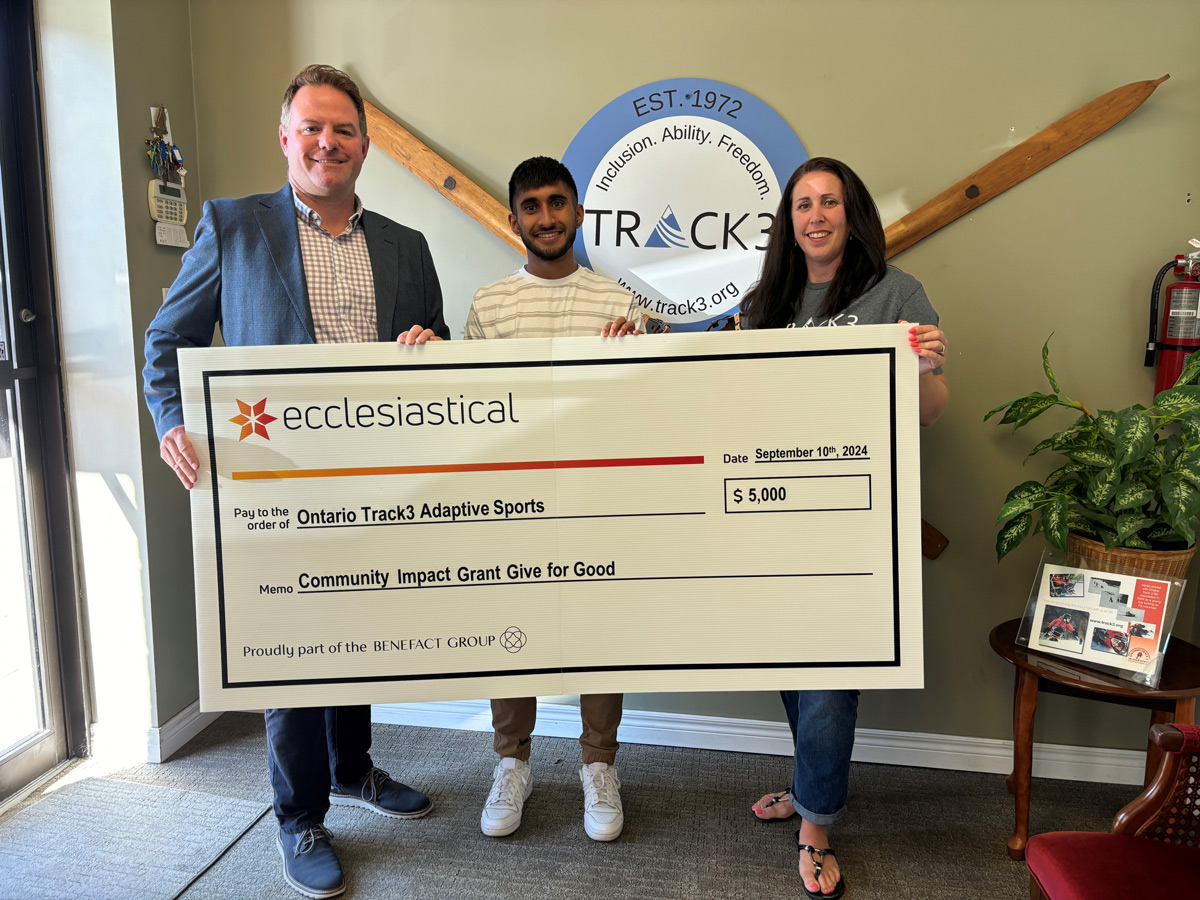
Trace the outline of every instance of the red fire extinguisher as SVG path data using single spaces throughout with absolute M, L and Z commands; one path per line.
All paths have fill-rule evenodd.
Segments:
M 1177 255 L 1173 261 L 1163 266 L 1156 277 L 1152 291 L 1148 342 L 1146 348 L 1145 367 L 1155 366 L 1156 350 L 1159 354 L 1154 394 L 1173 386 L 1181 373 L 1188 355 L 1200 348 L 1200 250 L 1187 256 Z M 1182 280 L 1167 287 L 1160 329 L 1158 313 L 1160 289 L 1166 273 L 1172 269 Z

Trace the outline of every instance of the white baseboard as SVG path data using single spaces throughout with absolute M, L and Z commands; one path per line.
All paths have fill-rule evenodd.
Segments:
M 162 726 L 150 728 L 147 733 L 147 761 L 153 763 L 163 763 L 182 748 L 190 740 L 218 719 L 221 712 L 200 712 L 199 701 L 196 700 Z
M 964 736 L 857 729 L 853 757 L 854 761 L 1004 774 L 1011 772 L 1013 764 L 1013 741 Z M 1043 778 L 1141 786 L 1144 782 L 1145 752 L 1127 750 L 1051 744 L 1035 742 L 1033 746 L 1033 776 Z
M 794 750 L 787 723 L 780 722 L 645 711 L 626 709 L 618 735 L 620 742 L 789 756 Z M 862 762 L 1005 774 L 1012 770 L 1013 741 L 965 736 L 857 729 L 853 760 Z M 1142 785 L 1146 753 L 1139 751 L 1034 743 L 1033 775 L 1037 777 L 1093 782 Z M 374 722 L 490 732 L 492 726 L 489 701 L 450 702 L 377 705 L 371 709 Z M 577 738 L 580 732 L 579 708 L 570 705 L 539 703 L 535 735 Z

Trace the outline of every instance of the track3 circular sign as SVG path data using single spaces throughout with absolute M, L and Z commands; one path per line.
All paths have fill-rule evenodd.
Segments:
M 809 157 L 798 137 L 775 111 L 753 95 L 725 83 L 702 79 L 680 78 L 655 82 L 629 91 L 606 105 L 582 127 L 562 158 L 577 183 L 586 218 L 576 237 L 575 257 L 591 268 L 622 283 L 636 295 L 650 316 L 674 330 L 693 331 L 726 327 L 746 291 L 757 279 L 769 230 L 787 177 Z

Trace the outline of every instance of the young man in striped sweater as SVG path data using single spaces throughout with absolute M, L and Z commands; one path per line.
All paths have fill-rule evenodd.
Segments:
M 576 263 L 572 245 L 585 216 L 572 175 L 560 161 L 545 157 L 535 157 L 519 164 L 509 183 L 510 225 L 527 247 L 527 263 L 508 277 L 481 288 L 475 295 L 465 328 L 465 339 L 604 336 L 634 333 L 634 323 L 640 320 L 638 307 L 627 288 Z M 584 824 L 587 835 L 598 842 L 617 839 L 624 825 L 618 777 L 613 765 L 618 747 L 616 736 L 622 713 L 622 694 L 592 694 L 579 697 L 583 731 L 580 739 L 584 766 L 579 770 L 584 792 Z M 497 837 L 511 834 L 520 826 L 523 806 L 533 787 L 529 762 L 531 737 L 536 718 L 536 697 L 492 700 L 494 748 L 500 758 L 495 768 L 493 785 L 481 815 L 481 828 L 484 834 Z

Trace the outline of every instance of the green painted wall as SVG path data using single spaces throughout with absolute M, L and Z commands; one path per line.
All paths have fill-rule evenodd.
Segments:
M 129 274 L 130 328 L 137 351 L 134 363 L 139 391 L 145 329 L 161 304 L 163 288 L 169 287 L 178 272 L 182 249 L 157 245 L 147 203 L 147 186 L 153 175 L 143 142 L 149 137 L 150 106 L 167 106 L 173 139 L 184 155 L 189 211 L 189 239 L 201 212 L 201 171 L 195 160 L 196 128 L 191 67 L 189 10 L 186 4 L 165 4 L 151 0 L 118 0 L 112 3 L 113 53 L 115 61 L 118 129 L 121 139 L 121 179 L 125 210 L 125 242 Z M 155 725 L 162 725 L 198 698 L 198 679 L 189 502 L 172 471 L 161 461 L 152 420 L 143 402 L 138 403 L 146 520 L 145 559 L 151 599 L 147 624 L 150 632 L 155 705 Z
M 1093 406 L 1116 407 L 1151 398 L 1152 376 L 1141 364 L 1150 283 L 1159 266 L 1200 233 L 1200 191 L 1195 148 L 1200 146 L 1200 56 L 1194 51 L 1200 8 L 1195 2 L 842 2 L 564 2 L 457 0 L 426 2 L 204 0 L 190 4 L 191 69 L 196 120 L 195 166 L 207 197 L 276 189 L 285 177 L 275 126 L 282 89 L 295 70 L 314 60 L 340 65 L 357 78 L 369 98 L 499 197 L 516 162 L 535 153 L 559 155 L 589 116 L 616 95 L 651 80 L 687 75 L 727 81 L 757 94 L 792 124 L 811 154 L 844 157 L 863 176 L 891 220 L 1068 112 L 1121 83 L 1172 74 L 1147 104 L 1117 128 L 894 260 L 924 283 L 950 338 L 951 407 L 923 437 L 923 513 L 952 539 L 943 557 L 925 565 L 926 690 L 864 695 L 860 726 L 1000 738 L 1011 736 L 1011 672 L 986 646 L 990 627 L 1020 612 L 1040 550 L 1035 541 L 998 567 L 993 557 L 994 515 L 1008 488 L 1044 469 L 1020 463 L 1033 438 L 981 423 L 984 410 L 1042 385 L 1037 351 L 1048 334 L 1055 331 L 1054 360 L 1063 386 Z M 450 327 L 460 334 L 473 290 L 514 268 L 521 259 L 380 152 L 367 159 L 359 189 L 367 204 L 426 233 L 444 285 Z M 1144 740 L 1145 713 L 1044 699 L 1036 738 L 1048 742 L 1134 748 Z M 631 696 L 628 707 L 780 719 L 774 696 L 729 694 Z M 185 694 L 194 676 L 187 665 L 172 675 L 159 666 L 157 690 Z M 119 98 L 124 75 L 154 76 L 142 60 L 118 57 Z M 113 13 L 117 45 L 145 28 Z M 1190 601 L 1181 619 L 1182 634 L 1196 636 Z

